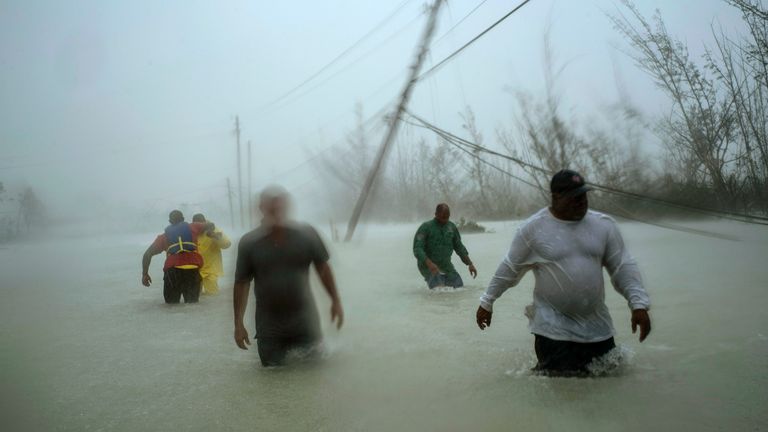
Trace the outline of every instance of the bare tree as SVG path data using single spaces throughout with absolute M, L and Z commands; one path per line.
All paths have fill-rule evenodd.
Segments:
M 480 160 L 480 150 L 473 150 L 474 157 L 469 160 L 464 159 L 469 176 L 475 187 L 471 194 L 477 198 L 473 200 L 479 214 L 490 214 L 491 208 L 488 195 L 493 192 L 489 190 L 487 166 Z M 463 121 L 462 128 L 466 130 L 473 142 L 482 145 L 483 143 L 483 137 L 477 126 L 475 114 L 468 105 L 460 115 Z
M 18 220 L 20 225 L 23 224 L 23 229 L 28 232 L 34 227 L 41 227 L 45 220 L 46 213 L 45 208 L 42 202 L 31 187 L 27 187 L 19 196 L 19 216 Z
M 732 109 L 730 113 L 734 124 L 734 137 L 741 152 L 738 162 L 740 166 L 737 171 L 745 171 L 740 186 L 754 196 L 755 202 L 763 204 L 761 210 L 768 211 L 768 185 L 765 180 L 768 175 L 768 14 L 760 1 L 746 0 L 728 0 L 728 3 L 740 9 L 743 19 L 750 33 L 738 40 L 732 40 L 721 30 L 715 32 L 716 52 L 708 51 L 705 56 L 706 64 L 724 88 Z
M 766 134 L 766 98 L 768 94 L 765 77 L 766 65 L 766 13 L 760 2 L 752 0 L 728 0 L 732 4 L 740 8 L 750 29 L 751 39 L 733 42 L 722 32 L 715 35 L 717 51 L 708 51 L 700 65 L 691 58 L 687 46 L 670 35 L 658 10 L 650 21 L 640 13 L 630 0 L 622 0 L 630 16 L 620 14 L 610 17 L 616 28 L 630 43 L 634 50 L 632 56 L 640 68 L 650 75 L 672 103 L 671 113 L 659 121 L 658 130 L 663 139 L 677 176 L 671 177 L 686 188 L 701 189 L 712 192 L 715 203 L 722 207 L 742 206 L 748 208 L 760 207 L 766 212 L 765 190 L 766 186 L 765 140 Z

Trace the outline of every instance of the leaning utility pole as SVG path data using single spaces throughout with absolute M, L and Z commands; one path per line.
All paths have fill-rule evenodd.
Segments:
M 436 26 L 438 12 L 443 0 L 435 0 L 432 6 L 428 20 L 422 36 L 420 45 L 408 78 L 400 95 L 400 101 L 394 114 L 391 118 L 389 128 L 378 152 L 372 168 L 367 177 L 360 195 L 354 208 L 353 213 L 348 225 L 345 241 L 351 240 L 371 189 L 391 145 L 398 131 L 400 122 L 401 116 L 406 107 L 420 70 Z
M 232 198 L 232 190 L 229 177 L 227 177 L 227 188 L 228 194 L 229 208 L 231 220 L 231 225 L 232 229 L 235 229 L 235 221 L 233 205 Z
M 247 144 L 247 171 L 248 169 L 247 178 L 247 204 L 248 224 L 249 222 L 248 228 L 249 230 L 253 228 L 253 212 L 252 189 L 252 162 L 251 141 L 249 140 Z
M 238 184 L 238 195 L 240 214 L 240 227 L 244 229 L 243 204 L 243 197 L 241 166 L 241 156 L 240 135 L 239 116 L 236 116 L 235 123 L 235 130 L 237 149 L 237 162 Z

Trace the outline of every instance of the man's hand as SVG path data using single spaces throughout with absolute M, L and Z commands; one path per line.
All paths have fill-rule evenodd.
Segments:
M 631 322 L 632 329 L 632 333 L 635 334 L 638 327 L 640 327 L 640 332 L 639 341 L 643 342 L 651 332 L 651 322 L 648 313 L 645 309 L 637 309 L 632 311 Z
M 429 259 L 426 259 L 425 263 L 432 274 L 436 274 L 440 273 L 440 269 Z
M 477 324 L 480 329 L 483 330 L 487 327 L 490 327 L 492 318 L 492 312 L 486 310 L 481 306 L 479 306 L 476 315 Z
M 477 271 L 474 265 L 475 264 L 469 264 L 468 269 L 473 278 L 473 279 L 477 277 Z
M 250 345 L 250 342 L 248 333 L 244 326 L 236 326 L 234 333 L 234 338 L 237 345 L 240 349 L 246 350 L 248 349 L 246 345 Z
M 152 280 L 150 276 L 150 275 L 145 273 L 142 277 L 142 284 L 147 287 L 149 287 L 151 284 Z
M 222 238 L 222 234 L 221 232 L 209 231 L 206 234 L 207 236 L 217 240 L 219 240 Z
M 344 314 L 343 309 L 339 301 L 334 301 L 331 306 L 331 321 L 336 323 L 337 330 L 342 327 L 344 320 Z

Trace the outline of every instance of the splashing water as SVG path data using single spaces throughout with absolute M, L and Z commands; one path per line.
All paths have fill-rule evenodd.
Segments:
M 591 378 L 614 377 L 622 376 L 628 374 L 632 370 L 633 360 L 635 353 L 630 347 L 623 345 L 617 345 L 616 347 L 604 355 L 593 360 L 587 367 L 587 372 L 578 372 L 554 375 L 543 371 L 539 371 L 535 370 L 537 360 L 533 352 L 519 352 L 512 358 L 515 364 L 514 368 L 507 370 L 504 375 L 518 378 L 527 377 L 544 377 L 549 378 L 554 377 L 567 378 L 571 377 L 580 378 Z

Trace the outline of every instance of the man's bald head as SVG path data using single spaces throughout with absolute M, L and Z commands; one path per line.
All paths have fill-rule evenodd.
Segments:
M 446 224 L 450 219 L 450 210 L 449 206 L 445 203 L 441 203 L 436 206 L 435 213 L 435 220 L 442 225 Z

